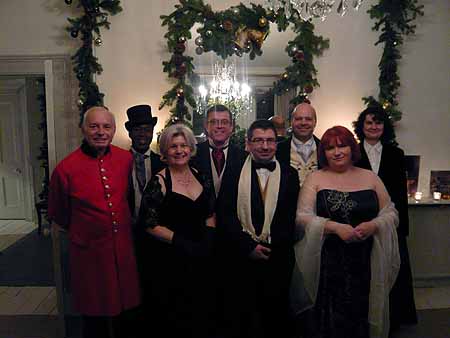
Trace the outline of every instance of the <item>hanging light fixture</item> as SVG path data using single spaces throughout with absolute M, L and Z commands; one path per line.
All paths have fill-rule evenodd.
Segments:
M 243 114 L 247 114 L 253 109 L 253 105 L 251 93 L 251 87 L 246 83 L 237 81 L 235 62 L 219 61 L 214 64 L 214 71 L 212 80 L 208 86 L 201 85 L 197 88 L 200 95 L 197 96 L 197 111 L 200 115 L 204 113 L 208 106 L 216 104 L 222 104 L 228 107 L 235 118 L 237 118 Z
M 346 15 L 350 2 L 353 10 L 358 10 L 364 0 L 286 0 L 266 0 L 266 6 L 269 10 L 273 10 L 276 14 L 281 8 L 284 12 L 284 14 L 288 20 L 294 15 L 298 15 L 302 20 L 306 21 L 312 18 L 320 18 L 323 22 L 331 12 L 334 5 L 337 3 L 336 12 L 342 16 Z

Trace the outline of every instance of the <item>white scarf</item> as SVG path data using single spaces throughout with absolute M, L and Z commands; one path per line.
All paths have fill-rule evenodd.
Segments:
M 261 242 L 270 243 L 270 226 L 272 222 L 278 198 L 281 174 L 280 166 L 277 160 L 276 162 L 276 167 L 274 171 L 270 173 L 266 187 L 266 195 L 264 203 L 264 222 L 262 231 L 259 236 L 256 235 L 251 216 L 251 177 L 252 173 L 251 168 L 252 159 L 250 154 L 247 158 L 241 171 L 238 187 L 237 208 L 238 217 L 244 232 L 248 233 L 256 242 Z

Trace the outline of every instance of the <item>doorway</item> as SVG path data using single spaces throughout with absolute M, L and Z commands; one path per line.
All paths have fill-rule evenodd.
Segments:
M 3 205 L 0 210 L 0 222 L 7 222 L 10 229 L 26 228 L 30 224 L 35 224 L 37 217 L 35 203 L 41 200 L 39 195 L 46 186 L 44 170 L 38 170 L 39 162 L 36 158 L 42 145 L 42 131 L 37 126 L 41 121 L 42 115 L 29 115 L 29 110 L 31 98 L 37 94 L 42 94 L 44 99 L 47 141 L 44 151 L 48 157 L 48 168 L 50 173 L 58 162 L 79 145 L 80 135 L 78 124 L 79 115 L 75 102 L 77 83 L 72 74 L 70 57 L 63 55 L 49 55 L 47 56 L 0 56 L 0 150 L 1 167 L 0 178 L 0 201 Z M 17 282 L 18 278 L 10 281 L 12 285 L 0 285 L 2 300 L 0 308 L 0 327 L 4 327 L 3 322 L 7 316 L 14 323 L 20 323 L 19 318 L 24 318 L 24 323 L 35 320 L 42 320 L 42 314 L 51 319 L 52 325 L 48 327 L 54 332 L 39 333 L 51 337 L 59 337 L 66 336 L 65 314 L 67 313 L 66 294 L 61 263 L 64 259 L 64 236 L 53 230 L 51 236 L 38 235 L 34 228 L 29 234 L 20 239 L 3 251 L 0 257 L 1 273 L 6 281 L 15 274 L 23 276 L 27 269 L 38 274 L 45 270 L 52 270 L 51 280 L 37 281 L 35 276 Z M 7 262 L 20 258 L 24 260 L 11 265 L 9 272 L 5 270 L 2 261 Z M 28 325 L 16 326 L 30 336 L 36 333 L 26 331 Z M 11 304 L 15 305 L 13 317 L 5 315 L 5 311 L 11 312 Z M 7 95 L 3 91 L 7 87 L 12 87 Z M 34 316 L 26 315 L 30 311 L 35 311 Z M 34 101 L 35 107 L 43 102 Z M 13 296 L 8 301 L 5 295 Z M 9 321 L 6 325 L 12 327 Z M 5 333 L 0 329 L 0 335 Z

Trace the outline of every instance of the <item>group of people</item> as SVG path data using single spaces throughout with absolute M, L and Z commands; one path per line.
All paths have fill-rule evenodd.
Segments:
M 157 118 L 152 116 L 150 105 L 138 105 L 128 109 L 126 127 L 132 142 L 130 151 L 111 145 L 116 126 L 113 114 L 106 107 L 93 107 L 86 111 L 82 123 L 83 141 L 80 147 L 59 163 L 52 174 L 49 199 L 49 216 L 55 225 L 69 232 L 71 288 L 75 306 L 83 317 L 83 338 L 136 337 L 261 338 L 351 338 L 388 337 L 390 327 L 416 323 L 416 316 L 406 240 L 408 229 L 406 181 L 402 150 L 397 147 L 391 122 L 381 107 L 370 107 L 361 113 L 354 125 L 359 144 L 349 130 L 341 125 L 328 129 L 320 140 L 313 135 L 318 118 L 311 104 L 303 103 L 294 108 L 290 118 L 292 133 L 289 137 L 280 136 L 273 124 L 277 121 L 255 120 L 247 130 L 245 150 L 230 142 L 234 127 L 233 116 L 227 107 L 216 104 L 207 110 L 204 125 L 208 140 L 198 144 L 191 130 L 181 123 L 164 128 L 159 139 L 160 154 L 153 153 L 150 147 Z

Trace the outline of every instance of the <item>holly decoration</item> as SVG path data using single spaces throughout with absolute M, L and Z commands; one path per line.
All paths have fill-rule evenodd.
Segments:
M 77 102 L 80 110 L 80 123 L 84 113 L 89 107 L 97 105 L 103 105 L 103 100 L 104 94 L 100 92 L 94 80 L 94 75 L 102 72 L 102 68 L 97 59 L 93 53 L 93 44 L 100 46 L 103 42 L 100 35 L 100 28 L 110 29 L 110 23 L 107 16 L 114 15 L 122 11 L 119 0 L 92 0 L 88 1 L 82 0 L 78 0 L 78 7 L 82 9 L 82 13 L 79 17 L 71 18 L 67 18 L 70 24 L 66 29 L 73 39 L 81 39 L 82 45 L 72 57 L 74 65 L 73 69 L 79 81 L 79 98 Z M 71 5 L 73 0 L 65 0 L 66 5 Z
M 282 12 L 277 13 L 267 10 L 260 5 L 251 4 L 247 7 L 242 3 L 223 11 L 215 12 L 202 0 L 180 0 L 171 14 L 161 16 L 162 26 L 167 26 L 168 30 L 165 35 L 168 49 L 172 55 L 170 59 L 163 62 L 163 69 L 173 81 L 173 87 L 165 93 L 158 109 L 171 106 L 169 124 L 174 121 L 183 122 L 191 119 L 187 104 L 194 110 L 196 106 L 192 84 L 196 79 L 192 57 L 185 55 L 187 40 L 192 39 L 191 29 L 195 24 L 199 24 L 197 31 L 199 35 L 195 37 L 195 53 L 199 55 L 211 51 L 224 59 L 233 55 L 241 56 L 245 53 L 249 53 L 249 58 L 253 59 L 263 53 L 262 48 L 265 40 L 269 33 L 270 23 L 276 24 L 279 31 L 285 31 L 291 23 L 297 36 L 294 40 L 289 42 L 286 50 L 292 57 L 292 65 L 288 66 L 285 73 L 274 86 L 273 92 L 279 96 L 292 89 L 300 87 L 299 95 L 292 100 L 296 102 L 303 102 L 305 98 L 304 94 L 306 85 L 317 86 L 316 71 L 313 64 L 313 58 L 322 54 L 323 50 L 329 47 L 328 41 L 319 36 L 314 35 L 314 26 L 309 22 L 303 22 L 292 17 L 288 21 Z M 292 55 L 291 47 L 300 45 L 302 49 L 296 47 L 297 56 Z
M 423 16 L 423 5 L 418 5 L 419 0 L 380 0 L 368 10 L 371 18 L 376 20 L 372 29 L 378 31 L 382 32 L 378 40 L 374 45 L 384 44 L 383 53 L 379 65 L 380 74 L 378 79 L 379 89 L 378 100 L 371 96 L 362 98 L 364 102 L 369 105 L 376 103 L 382 106 L 393 121 L 399 121 L 402 117 L 402 113 L 398 107 L 398 90 L 400 86 L 400 79 L 398 73 L 398 61 L 401 59 L 400 48 L 403 43 L 403 36 L 414 34 L 416 26 L 412 23 L 419 16 Z

